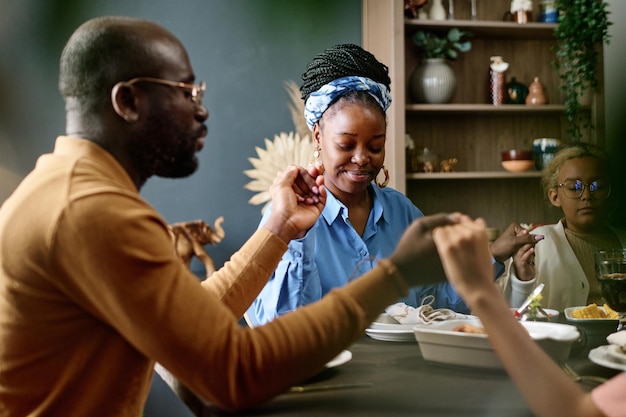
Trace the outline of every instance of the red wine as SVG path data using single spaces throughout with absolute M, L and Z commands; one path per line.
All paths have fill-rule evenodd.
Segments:
M 613 273 L 609 274 L 605 274 L 601 277 L 598 280 L 601 290 L 602 295 L 605 299 L 608 305 L 614 310 L 620 312 L 626 312 L 626 273 Z

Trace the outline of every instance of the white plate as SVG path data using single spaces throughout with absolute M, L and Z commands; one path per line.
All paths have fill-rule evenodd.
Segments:
M 346 363 L 352 359 L 352 355 L 351 351 L 347 350 L 344 350 L 324 366 L 327 368 L 331 368 L 336 367 L 342 365 Z
M 601 366 L 613 369 L 619 370 L 626 371 L 626 363 L 620 363 L 615 360 L 608 354 L 608 350 L 611 345 L 603 345 L 591 350 L 588 355 L 589 359 L 593 362 Z
M 384 313 L 379 316 L 377 320 L 370 324 L 370 327 L 365 331 L 367 335 L 377 340 L 388 341 L 415 341 L 414 328 L 416 326 L 430 326 L 431 324 L 444 322 L 446 320 L 439 322 L 435 322 L 427 324 L 401 324 L 396 322 L 392 323 L 396 320 L 392 318 L 386 313 Z M 457 317 L 453 320 L 475 319 L 474 316 L 457 313 Z
M 626 364 L 626 352 L 623 351 L 618 345 L 614 344 L 610 344 L 607 349 L 607 355 L 612 361 L 624 364 Z
M 406 329 L 385 329 L 369 328 L 365 330 L 365 333 L 372 338 L 377 340 L 386 341 L 411 341 L 415 342 L 415 338 L 413 330 L 414 325 L 410 325 L 410 328 Z M 406 325 L 388 325 L 391 326 L 408 326 Z
M 412 333 L 415 324 L 395 324 L 376 322 L 372 322 L 368 330 L 372 330 L 395 331 L 399 330 L 408 331 Z

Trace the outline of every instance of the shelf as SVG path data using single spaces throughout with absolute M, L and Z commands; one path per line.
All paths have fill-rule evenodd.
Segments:
M 554 23 L 544 23 L 532 22 L 524 24 L 503 21 L 457 20 L 435 21 L 431 20 L 405 19 L 405 25 L 407 29 L 414 30 L 425 29 L 435 31 L 447 32 L 451 28 L 455 27 L 464 30 L 471 31 L 474 36 L 481 36 L 496 37 L 501 39 L 512 38 L 537 39 L 554 39 L 554 30 L 558 25 Z
M 482 104 L 406 104 L 405 108 L 407 112 L 434 113 L 504 113 L 502 114 L 529 113 L 533 114 L 542 113 L 563 113 L 566 106 L 557 104 L 535 105 L 524 105 L 506 104 L 502 105 Z
M 476 1 L 476 14 L 480 20 L 470 20 L 472 9 L 469 1 L 455 2 L 456 20 L 437 21 L 405 18 L 403 0 L 363 0 L 364 19 L 363 46 L 389 66 L 392 93 L 395 103 L 387 112 L 389 146 L 386 161 L 391 168 L 391 186 L 405 193 L 425 213 L 461 211 L 473 217 L 481 217 L 495 227 L 506 228 L 511 222 L 554 223 L 563 215 L 560 211 L 545 203 L 545 195 L 541 182 L 541 172 L 536 170 L 512 174 L 500 167 L 501 149 L 530 149 L 532 139 L 543 137 L 559 138 L 566 144 L 569 136 L 561 81 L 554 67 L 557 24 L 534 22 L 523 24 L 502 20 L 504 13 L 510 9 L 511 0 Z M 455 74 L 457 88 L 451 102 L 444 104 L 421 104 L 412 99 L 411 74 L 420 63 L 420 50 L 411 39 L 415 33 L 422 30 L 445 36 L 452 27 L 472 33 L 472 50 L 460 55 L 457 60 L 448 62 Z M 536 76 L 543 84 L 548 101 L 546 105 L 509 104 L 494 106 L 489 99 L 489 59 L 496 55 L 502 56 L 510 65 L 506 75 L 507 81 L 515 77 L 518 82 L 528 85 Z M 411 135 L 417 146 L 436 150 L 441 159 L 459 158 L 456 172 L 446 173 L 407 172 L 406 144 L 405 139 L 407 133 Z M 584 108 L 584 116 L 594 128 L 586 132 L 591 143 L 603 136 L 603 83 L 600 79 L 599 89 Z M 540 14 L 540 1 L 533 3 L 532 17 Z
M 466 179 L 470 180 L 475 179 L 513 179 L 536 178 L 541 178 L 541 171 L 529 171 L 517 173 L 513 173 L 505 171 L 495 171 L 457 172 L 443 173 L 439 172 L 431 173 L 407 173 L 405 177 L 409 180 L 451 180 Z

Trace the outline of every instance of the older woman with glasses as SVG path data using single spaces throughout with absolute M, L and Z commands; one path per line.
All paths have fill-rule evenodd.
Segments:
M 542 184 L 549 202 L 562 210 L 564 216 L 558 223 L 538 227 L 532 231 L 545 237 L 534 247 L 524 246 L 515 253 L 502 280 L 505 297 L 513 307 L 518 307 L 538 283 L 545 283 L 542 307 L 561 310 L 567 307 L 603 302 L 596 278 L 593 254 L 595 249 L 626 247 L 626 231 L 616 230 L 609 225 L 608 218 L 611 191 L 610 182 L 611 173 L 608 155 L 601 149 L 592 145 L 579 143 L 560 150 L 543 172 Z

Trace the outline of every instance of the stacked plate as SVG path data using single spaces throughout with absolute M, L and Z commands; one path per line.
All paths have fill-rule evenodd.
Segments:
M 415 339 L 413 331 L 415 324 L 399 324 L 379 322 L 377 321 L 371 324 L 369 328 L 365 331 L 367 335 L 376 340 L 400 342 L 408 341 L 411 342 L 415 342 Z

